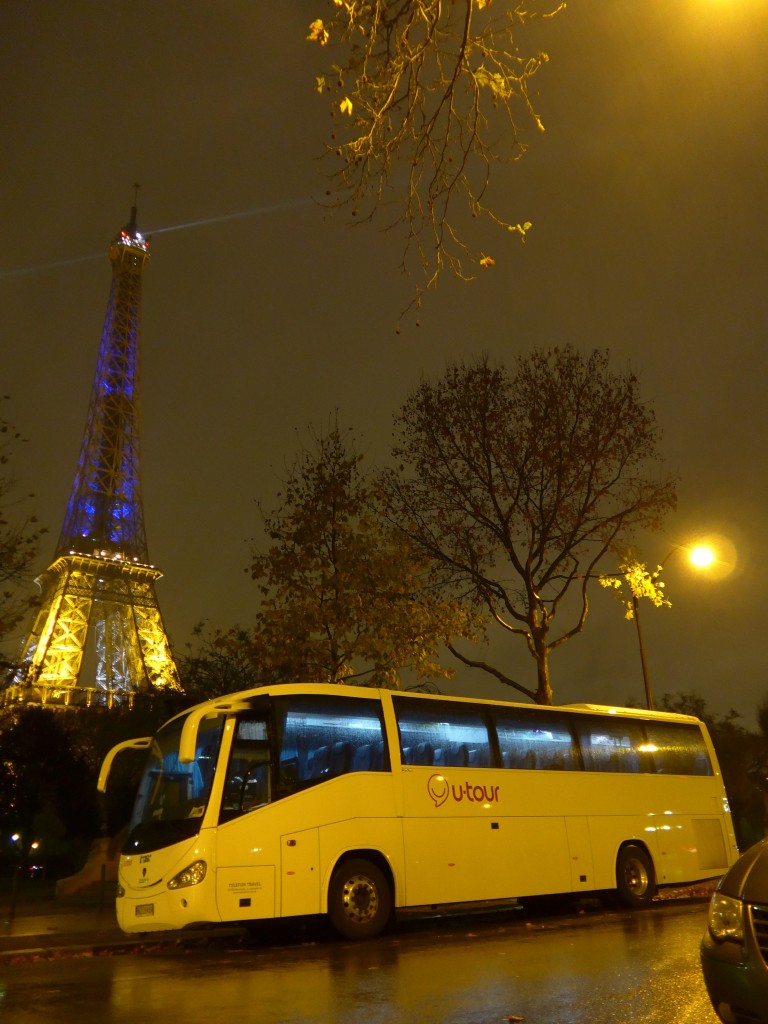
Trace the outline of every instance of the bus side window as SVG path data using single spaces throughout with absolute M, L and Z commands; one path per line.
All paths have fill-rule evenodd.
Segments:
M 433 748 L 431 744 L 427 742 L 422 742 L 417 745 L 413 763 L 419 765 L 431 765 L 433 762 Z
M 653 722 L 645 722 L 649 748 L 652 750 L 653 768 L 649 768 L 658 774 L 708 776 L 714 773 L 701 732 L 698 726 L 681 723 Z
M 297 757 L 288 757 L 279 761 L 279 771 L 278 784 L 279 796 L 287 796 L 299 789 L 299 770 Z
M 306 779 L 318 779 L 329 772 L 329 761 L 330 753 L 328 745 L 322 745 L 311 752 L 308 756 L 307 760 Z
M 365 743 L 356 748 L 353 756 L 351 770 L 355 772 L 371 770 L 372 758 L 372 748 L 370 743 Z
M 386 771 L 390 768 L 384 755 L 384 736 L 380 702 L 367 699 L 324 695 L 280 696 L 275 702 L 280 771 L 278 789 L 281 797 L 353 771 Z
M 350 770 L 351 760 L 351 753 L 352 747 L 350 742 L 345 740 L 338 740 L 333 745 L 331 753 L 331 759 L 330 770 L 332 775 L 344 774 Z
M 398 724 L 402 764 L 407 765 L 450 767 L 490 767 L 492 762 L 490 741 L 484 709 L 473 705 L 459 705 L 433 701 L 423 701 L 418 698 L 395 698 L 393 700 Z
M 325 776 L 332 777 L 349 772 L 352 761 L 352 746 L 349 741 L 337 740 L 332 746 L 322 745 L 309 754 L 307 762 L 307 779 L 319 779 Z
M 373 743 L 366 742 L 354 748 L 352 754 L 350 771 L 354 772 L 365 771 L 380 771 L 384 770 L 384 744 L 382 739 Z
M 648 771 L 647 749 L 642 722 L 638 720 L 616 719 L 606 716 L 580 715 L 575 717 L 575 724 L 581 748 L 585 770 L 589 771 L 634 774 Z
M 466 765 L 468 767 L 476 767 L 480 766 L 480 751 L 475 748 L 471 749 L 465 747 Z
M 579 764 L 568 718 L 556 711 L 548 712 L 535 708 L 517 708 L 512 711 L 498 711 L 495 722 L 497 736 L 503 767 L 521 770 L 578 770 Z

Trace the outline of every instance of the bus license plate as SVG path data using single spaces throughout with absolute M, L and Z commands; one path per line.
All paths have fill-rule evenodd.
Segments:
M 144 904 L 135 906 L 135 917 L 147 917 L 154 916 L 154 904 Z

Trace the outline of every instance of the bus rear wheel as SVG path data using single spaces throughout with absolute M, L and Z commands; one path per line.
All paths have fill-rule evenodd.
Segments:
M 352 939 L 364 939 L 373 937 L 381 933 L 389 922 L 392 906 L 392 899 L 390 887 L 382 871 L 374 864 L 362 858 L 345 860 L 335 870 L 331 879 L 328 895 L 328 915 L 332 925 L 342 936 Z
M 628 844 L 619 851 L 616 868 L 617 890 L 619 896 L 624 903 L 632 907 L 641 908 L 649 905 L 656 893 L 656 883 L 653 863 L 647 852 L 640 845 Z

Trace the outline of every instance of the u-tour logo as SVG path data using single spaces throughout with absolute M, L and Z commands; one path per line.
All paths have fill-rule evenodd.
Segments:
M 457 803 L 464 801 L 488 805 L 498 802 L 500 786 L 479 785 L 464 781 L 457 784 L 450 783 L 444 775 L 434 774 L 427 780 L 427 790 L 436 807 L 440 807 L 450 799 Z

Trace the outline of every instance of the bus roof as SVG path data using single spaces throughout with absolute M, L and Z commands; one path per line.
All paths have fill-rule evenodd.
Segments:
M 384 692 L 381 688 L 339 684 L 311 683 L 303 682 L 273 684 L 220 696 L 187 709 L 176 716 L 189 715 L 198 722 L 207 716 L 248 709 L 250 701 L 263 697 L 281 694 L 322 693 L 376 699 Z M 478 696 L 457 696 L 441 694 L 432 694 L 416 691 L 386 690 L 399 696 L 429 700 L 465 701 L 495 706 L 534 707 L 547 711 L 564 710 L 627 717 L 688 722 L 698 722 L 697 717 L 673 712 L 651 710 L 637 707 L 626 707 L 587 703 L 575 703 L 551 706 L 483 698 Z
M 633 717 L 652 718 L 666 720 L 676 720 L 688 722 L 700 722 L 697 717 L 690 715 L 676 712 L 655 710 L 637 707 L 626 707 L 602 705 L 589 703 L 570 703 L 559 707 L 572 710 L 593 712 L 605 714 L 619 714 L 624 717 Z

